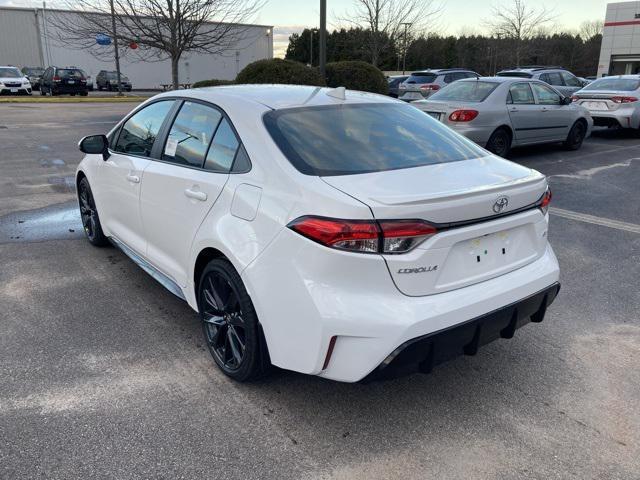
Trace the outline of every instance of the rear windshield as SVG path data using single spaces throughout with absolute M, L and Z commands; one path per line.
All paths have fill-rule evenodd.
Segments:
M 3 67 L 5 68 L 0 68 L 0 79 L 1 77 L 8 78 L 18 78 L 22 77 L 22 75 L 17 68 L 11 67 Z
M 429 83 L 433 83 L 436 79 L 438 75 L 431 73 L 412 73 L 406 81 L 406 83 L 424 84 Z
M 58 69 L 57 74 L 59 76 L 62 78 L 83 78 L 83 74 L 80 70 L 76 69 Z
M 504 77 L 513 77 L 528 78 L 532 78 L 532 75 L 528 73 L 524 72 L 514 71 L 508 71 L 506 72 L 499 72 L 498 71 L 497 76 Z
M 442 100 L 455 101 L 478 102 L 482 102 L 496 89 L 499 84 L 495 82 L 475 81 L 459 81 L 451 84 L 431 96 L 429 100 Z
M 605 78 L 602 78 L 594 81 L 582 89 L 585 90 L 600 90 L 623 91 L 633 91 L 640 88 L 640 79 Z
M 265 126 L 283 153 L 302 174 L 328 176 L 369 173 L 459 161 L 486 156 L 486 152 L 465 138 L 455 133 L 439 122 L 412 106 L 405 104 L 352 104 L 296 108 L 272 111 L 264 116 Z

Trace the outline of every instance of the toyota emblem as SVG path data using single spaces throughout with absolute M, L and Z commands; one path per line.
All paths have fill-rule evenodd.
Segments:
M 500 213 L 507 208 L 509 202 L 508 197 L 504 196 L 500 196 L 493 205 L 493 211 L 496 213 Z

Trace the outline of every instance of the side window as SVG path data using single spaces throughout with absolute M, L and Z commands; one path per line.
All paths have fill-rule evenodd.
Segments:
M 531 85 L 538 99 L 538 103 L 542 105 L 558 105 L 561 103 L 561 99 L 559 95 L 553 90 L 545 85 L 538 83 L 532 83 Z
M 237 173 L 245 173 L 251 170 L 251 163 L 247 153 L 243 145 L 241 145 L 238 151 L 232 168 L 232 172 Z
M 552 73 L 543 74 L 545 75 L 545 79 L 542 78 L 541 74 L 540 79 L 551 85 L 556 86 L 564 86 L 563 81 L 561 76 L 560 73 L 556 72 L 550 72 Z
M 234 158 L 238 149 L 239 142 L 236 136 L 227 120 L 223 119 L 215 133 L 211 146 L 207 154 L 206 160 L 204 165 L 205 169 L 220 172 L 229 172 L 233 163 Z
M 180 110 L 172 126 L 163 151 L 162 159 L 169 162 L 194 167 L 202 167 L 205 160 L 205 156 L 210 143 L 222 116 L 218 110 L 198 103 L 185 101 Z
M 113 150 L 119 152 L 143 156 L 150 156 L 153 145 L 166 116 L 173 105 L 174 100 L 155 102 L 144 108 L 128 119 L 121 129 L 118 139 Z
M 581 87 L 582 85 L 580 81 L 574 76 L 573 75 L 568 73 L 569 72 L 561 72 L 562 79 L 563 79 L 566 86 L 575 87 Z
M 516 83 L 510 87 L 509 93 L 511 99 L 511 103 L 516 104 L 535 104 L 534 97 L 531 89 L 528 83 Z

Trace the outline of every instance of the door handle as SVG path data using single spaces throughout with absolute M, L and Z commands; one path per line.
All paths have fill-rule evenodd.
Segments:
M 192 198 L 201 201 L 206 201 L 208 197 L 206 193 L 201 191 L 197 191 L 189 189 L 185 189 L 185 195 L 190 198 Z
M 548 108 L 544 107 L 540 110 L 543 112 L 548 112 L 549 110 Z
M 514 107 L 511 107 L 509 110 L 512 112 L 518 112 L 518 108 Z
M 130 174 L 129 173 L 126 177 L 129 182 L 134 183 L 140 183 L 140 179 L 139 176 Z

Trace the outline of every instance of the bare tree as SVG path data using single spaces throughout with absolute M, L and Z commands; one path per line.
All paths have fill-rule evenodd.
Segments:
M 527 45 L 526 41 L 533 37 L 541 27 L 553 20 L 554 16 L 553 12 L 543 7 L 536 8 L 527 6 L 525 0 L 511 0 L 510 4 L 506 5 L 502 4 L 493 4 L 491 11 L 491 18 L 485 22 L 499 38 L 511 39 L 514 43 L 514 52 L 516 64 L 520 65 L 521 60 L 524 55 Z
M 585 41 L 587 41 L 603 33 L 604 24 L 604 20 L 593 20 L 589 21 L 585 21 L 580 24 L 579 33 L 580 37 Z
M 370 56 L 371 63 L 377 67 L 381 54 L 393 44 L 408 45 L 408 40 L 418 33 L 422 33 L 436 21 L 442 9 L 441 5 L 434 0 L 353 0 L 353 10 L 340 20 L 349 24 L 369 30 L 370 33 L 366 48 Z
M 241 43 L 257 39 L 247 39 L 248 24 L 266 1 L 264 0 L 66 0 L 68 8 L 75 13 L 73 24 L 69 20 L 69 14 L 61 10 L 51 20 L 55 27 L 55 40 L 73 48 L 84 49 L 99 58 L 112 57 L 113 53 L 97 46 L 95 39 L 97 34 L 109 34 L 114 40 L 114 47 L 125 47 L 135 42 L 140 48 L 134 51 L 125 48 L 125 54 L 146 61 L 170 59 L 173 88 L 179 87 L 179 60 L 186 53 L 226 54 L 232 47 L 239 48 Z

